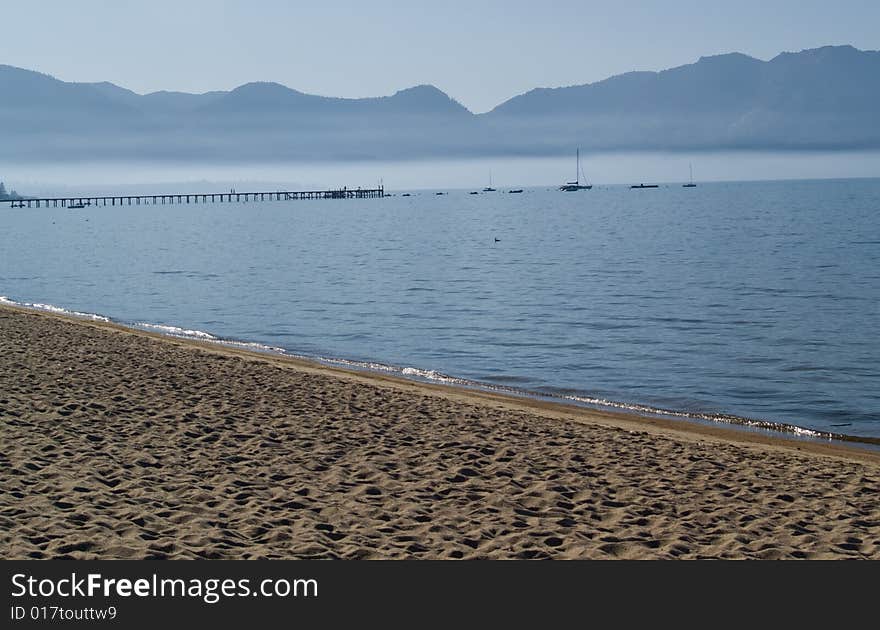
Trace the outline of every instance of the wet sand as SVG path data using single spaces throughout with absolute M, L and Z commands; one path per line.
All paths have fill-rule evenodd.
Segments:
M 880 454 L 831 444 L 799 442 L 768 435 L 581 409 L 343 370 L 300 361 L 162 337 L 113 325 L 0 306 L 0 558 L 880 558 Z

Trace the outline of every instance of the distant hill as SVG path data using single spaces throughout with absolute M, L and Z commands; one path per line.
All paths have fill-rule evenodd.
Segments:
M 585 150 L 623 149 L 674 150 L 749 148 L 784 149 L 880 148 L 880 53 L 839 46 L 782 54 L 767 62 L 736 53 L 701 58 L 695 63 L 659 72 L 631 72 L 591 84 L 559 88 L 539 88 L 506 101 L 487 114 L 475 115 L 433 85 L 420 85 L 383 97 L 351 99 L 311 95 L 274 83 L 248 83 L 233 90 L 194 94 L 164 91 L 141 95 L 110 83 L 76 84 L 31 71 L 0 64 L 0 154 L 9 159 L 194 159 L 205 160 L 354 159 L 390 159 L 420 157 L 567 153 L 576 145 Z
M 378 116 L 391 114 L 426 115 L 449 117 L 471 117 L 469 111 L 434 86 L 423 85 L 400 91 L 389 97 L 350 99 L 309 95 L 275 83 L 248 83 L 227 93 L 221 93 L 210 102 L 198 108 L 200 113 L 238 115 L 236 114 L 270 113 L 282 116 L 296 116 L 303 113 L 318 115 L 348 115 L 369 114 Z
M 681 149 L 702 148 L 855 148 L 880 146 L 880 52 L 860 51 L 848 45 L 785 53 L 765 62 L 737 53 L 702 58 L 696 63 L 658 72 L 631 72 L 592 84 L 552 89 L 536 89 L 503 103 L 483 117 L 505 136 L 519 133 L 530 134 L 539 129 L 544 142 L 554 145 L 573 138 L 585 146 L 614 149 L 627 148 Z
M 229 93 L 219 91 L 197 94 L 163 91 L 140 95 L 132 91 L 108 82 L 84 84 L 90 86 L 112 100 L 125 105 L 147 115 L 160 116 L 194 111 L 198 108 L 212 102 L 219 97 Z

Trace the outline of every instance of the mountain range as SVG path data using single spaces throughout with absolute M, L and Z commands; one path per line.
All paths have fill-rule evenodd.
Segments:
M 505 101 L 490 112 L 476 115 L 432 85 L 419 85 L 385 97 L 351 99 L 311 95 L 274 83 L 248 83 L 232 90 L 194 94 L 164 91 L 141 95 L 111 83 L 69 83 L 32 71 L 0 64 L 0 155 L 5 159 L 191 159 L 224 161 L 322 159 L 393 159 L 430 157 L 562 154 L 579 145 L 583 150 L 657 150 L 760 149 L 791 150 L 880 148 L 880 51 L 861 51 L 850 46 L 832 46 L 782 54 L 766 62 L 738 53 L 704 57 L 691 64 L 659 72 L 631 72 L 594 83 L 560 88 L 538 88 Z

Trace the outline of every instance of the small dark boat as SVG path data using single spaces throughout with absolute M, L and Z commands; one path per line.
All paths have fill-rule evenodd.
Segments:
M 476 191 L 473 191 L 468 194 L 472 195 L 476 195 L 480 194 L 480 193 Z
M 521 193 L 524 191 L 521 189 L 515 189 L 513 190 L 509 190 L 508 193 L 515 194 Z
M 412 195 L 409 193 L 405 193 L 401 194 L 401 197 L 409 197 Z
M 653 184 L 640 184 L 638 185 L 633 185 L 629 188 L 634 189 L 642 189 L 655 188 L 659 188 L 659 185 Z

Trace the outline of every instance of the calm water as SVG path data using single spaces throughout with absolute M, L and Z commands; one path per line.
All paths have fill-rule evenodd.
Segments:
M 880 436 L 880 179 L 788 182 L 702 184 L 693 190 L 672 186 L 649 191 L 610 187 L 575 193 L 529 188 L 521 196 L 501 193 L 472 196 L 465 191 L 367 200 L 23 210 L 0 208 L 0 294 L 13 300 L 57 305 L 122 321 L 172 325 L 225 338 L 253 341 L 310 356 L 341 358 L 407 368 L 409 374 L 440 378 L 441 374 L 537 392 L 626 403 L 697 414 L 729 414 L 851 435 Z

